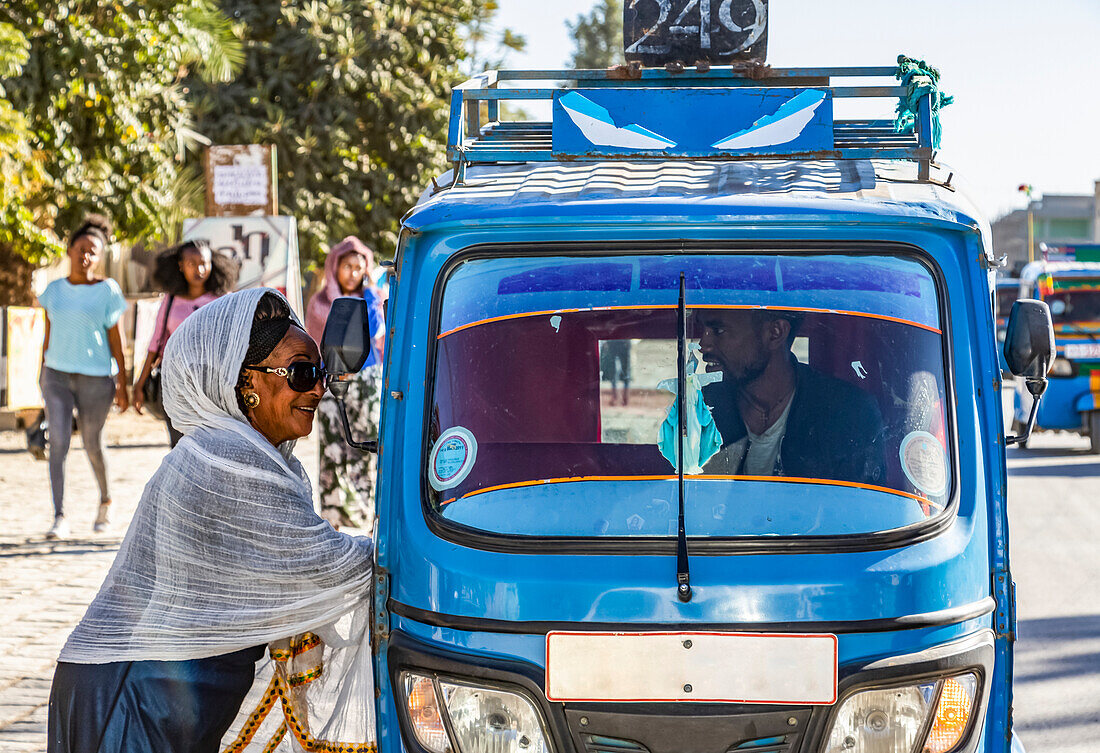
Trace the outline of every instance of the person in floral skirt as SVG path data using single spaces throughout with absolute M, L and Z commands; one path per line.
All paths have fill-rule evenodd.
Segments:
M 374 265 L 373 252 L 356 237 L 350 235 L 331 249 L 325 262 L 323 287 L 309 300 L 306 319 L 307 331 L 319 344 L 332 302 L 338 297 L 362 297 L 367 303 L 369 330 L 372 347 L 362 371 L 350 382 L 345 402 L 353 438 L 360 441 L 378 438 L 382 352 L 385 330 L 382 308 L 382 294 L 374 285 L 370 274 Z M 322 516 L 335 526 L 372 527 L 374 518 L 374 495 L 376 471 L 376 456 L 351 447 L 344 440 L 337 401 L 327 392 L 319 405 L 320 457 L 319 490 Z

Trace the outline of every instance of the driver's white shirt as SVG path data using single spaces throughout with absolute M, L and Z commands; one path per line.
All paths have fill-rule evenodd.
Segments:
M 763 476 L 775 476 L 775 469 L 790 410 L 793 401 L 793 394 L 786 407 L 775 422 L 758 436 L 746 428 L 747 435 L 719 451 L 704 467 L 704 473 L 729 474 L 736 474 L 744 459 L 744 465 L 740 475 Z M 745 458 L 746 447 L 749 455 Z

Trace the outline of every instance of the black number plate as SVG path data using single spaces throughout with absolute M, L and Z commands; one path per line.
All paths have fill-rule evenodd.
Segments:
M 703 61 L 717 64 L 744 61 L 764 62 L 766 57 L 768 0 L 627 0 L 624 6 L 624 41 L 626 60 L 639 62 L 646 66 L 662 66 L 672 61 L 690 65 Z

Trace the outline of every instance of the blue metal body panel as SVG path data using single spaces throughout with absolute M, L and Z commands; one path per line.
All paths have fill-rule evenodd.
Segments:
M 1074 404 L 1074 408 L 1079 414 L 1085 412 L 1096 410 L 1099 408 L 1097 396 L 1093 393 L 1089 392 L 1078 397 Z
M 556 93 L 553 102 L 552 142 L 554 157 L 611 157 L 624 152 L 651 156 L 708 157 L 722 151 L 732 157 L 747 150 L 756 155 L 808 154 L 833 149 L 832 95 L 826 90 L 803 90 L 787 88 L 747 89 L 631 89 L 567 89 Z
M 1095 405 L 1090 388 L 1090 379 L 1086 374 L 1074 377 L 1066 378 L 1051 378 L 1040 404 L 1036 424 L 1038 428 L 1052 430 L 1068 430 L 1077 431 L 1083 427 L 1081 412 L 1094 409 Z M 1030 410 L 1030 403 L 1021 401 L 1018 387 L 1015 402 L 1015 419 L 1024 423 L 1029 415 L 1024 409 Z
M 919 651 L 992 626 L 997 634 L 997 659 L 983 735 L 989 750 L 1006 751 L 1010 734 L 1011 643 L 1015 625 L 1008 574 L 1005 461 L 999 396 L 999 370 L 985 261 L 991 257 L 981 223 L 956 203 L 928 198 L 910 202 L 798 194 L 679 197 L 570 193 L 524 197 L 521 190 L 488 202 L 473 189 L 459 188 L 428 197 L 408 217 L 390 304 L 391 321 L 403 323 L 390 330 L 378 491 L 378 566 L 389 578 L 388 598 L 409 608 L 453 616 L 506 622 L 617 623 L 644 630 L 647 624 L 704 624 L 881 620 L 965 607 L 993 596 L 998 602 L 994 614 L 936 628 L 843 634 L 840 641 L 841 664 Z M 428 310 L 441 274 L 458 252 L 488 244 L 528 248 L 551 243 L 557 250 L 575 242 L 664 243 L 670 248 L 681 242 L 747 242 L 766 249 L 771 243 L 828 244 L 835 249 L 895 242 L 917 248 L 939 272 L 946 292 L 945 327 L 949 339 L 954 405 L 956 484 L 952 524 L 934 537 L 884 550 L 799 554 L 692 555 L 693 600 L 685 604 L 676 599 L 674 556 L 515 554 L 481 549 L 439 537 L 428 525 L 422 499 L 425 418 L 432 322 Z M 472 632 L 428 626 L 389 612 L 381 599 L 378 611 L 385 626 L 470 657 L 508 657 L 541 666 L 546 646 L 543 634 Z M 378 658 L 380 751 L 402 750 L 382 636 Z M 479 175 L 472 168 L 467 180 L 476 187 Z

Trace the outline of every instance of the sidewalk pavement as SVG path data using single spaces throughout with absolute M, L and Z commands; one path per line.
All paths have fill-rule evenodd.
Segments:
M 67 464 L 65 506 L 72 533 L 66 540 L 50 541 L 44 537 L 53 519 L 46 462 L 37 461 L 26 451 L 23 432 L 0 432 L 0 600 L 0 634 L 7 636 L 0 646 L 0 748 L 1 752 L 44 751 L 48 697 L 57 654 L 106 576 L 145 485 L 168 450 L 166 429 L 160 421 L 131 413 L 111 416 L 107 422 L 108 468 L 113 500 L 113 524 L 108 532 L 94 535 L 92 528 L 98 504 L 98 492 L 78 435 L 74 437 Z M 315 482 L 318 459 L 316 434 L 299 443 L 296 453 Z

